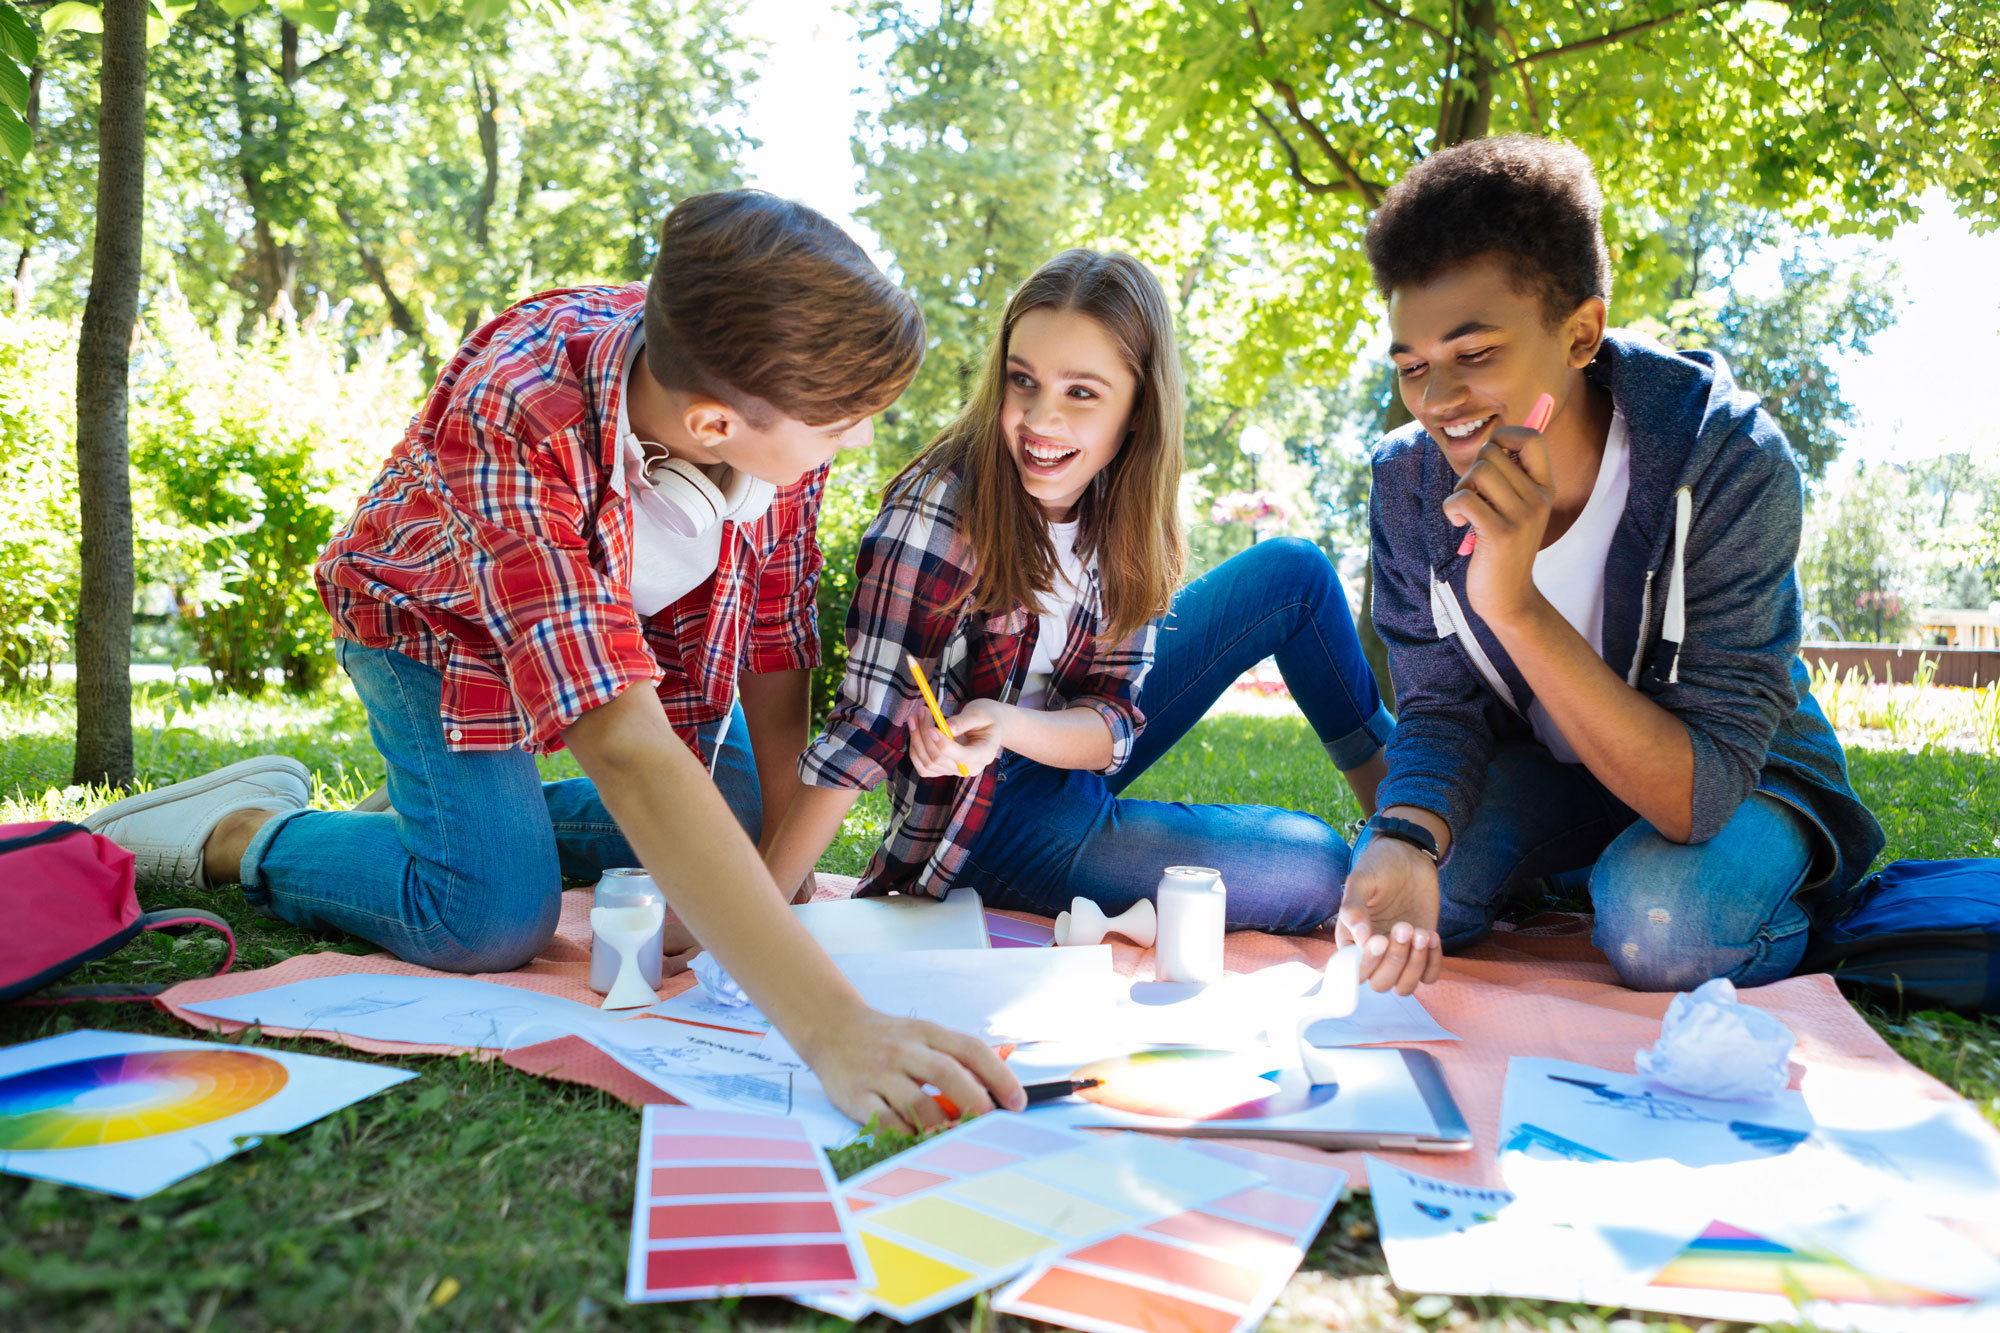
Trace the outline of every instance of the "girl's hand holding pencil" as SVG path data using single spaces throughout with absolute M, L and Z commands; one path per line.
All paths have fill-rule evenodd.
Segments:
M 942 719 L 919 718 L 911 727 L 910 759 L 919 774 L 924 777 L 973 776 L 995 761 L 1004 747 L 1005 726 L 1014 708 L 993 700 L 975 699 L 970 701 L 943 726 Z
M 958 715 L 958 730 L 948 723 L 920 662 L 914 654 L 905 654 L 907 663 L 927 705 L 935 727 L 920 720 L 910 728 L 912 762 L 922 777 L 946 777 L 955 769 L 959 776 L 968 777 L 992 763 L 1001 748 L 1001 726 L 1008 707 L 989 700 L 971 700 Z

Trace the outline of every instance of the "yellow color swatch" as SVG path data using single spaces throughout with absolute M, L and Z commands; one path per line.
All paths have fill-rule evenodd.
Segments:
M 1039 1226 L 1069 1238 L 1092 1236 L 1114 1230 L 1135 1220 L 1137 1213 L 1111 1208 L 1014 1172 L 997 1172 L 956 1185 L 951 1191 L 952 1197 L 990 1208 L 1013 1217 L 1034 1219 Z
M 970 1274 L 910 1250 L 864 1230 L 862 1238 L 876 1277 L 876 1285 L 869 1294 L 890 1306 L 908 1306 L 970 1278 Z
M 1055 1247 L 1049 1239 L 938 1195 L 927 1195 L 899 1205 L 873 1211 L 867 1216 L 869 1230 L 884 1229 L 921 1241 L 928 1247 L 955 1255 L 985 1267 L 999 1267 L 1014 1264 Z

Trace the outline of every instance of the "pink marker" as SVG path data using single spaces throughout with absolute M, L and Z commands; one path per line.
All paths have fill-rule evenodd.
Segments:
M 1528 429 L 1539 432 L 1545 429 L 1553 413 L 1555 403 L 1551 394 L 1543 393 L 1535 401 L 1523 425 Z M 1461 556 L 1468 556 L 1475 550 L 1477 535 L 1469 526 L 1457 553 Z

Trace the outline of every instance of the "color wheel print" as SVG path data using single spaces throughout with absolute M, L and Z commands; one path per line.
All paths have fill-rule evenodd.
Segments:
M 1077 1093 L 1080 1098 L 1111 1109 L 1137 1115 L 1186 1120 L 1235 1120 L 1260 1119 L 1302 1112 L 1335 1096 L 1338 1087 L 1309 1085 L 1300 1076 L 1296 1085 L 1269 1068 L 1270 1056 L 1190 1047 L 1175 1047 L 1140 1052 L 1091 1062 L 1077 1068 L 1071 1076 L 1077 1080 L 1100 1079 L 1100 1085 Z
M 89 1147 L 142 1139 L 208 1124 L 264 1103 L 287 1084 L 287 1071 L 279 1061 L 238 1049 L 153 1051 L 103 1056 L 35 1069 L 0 1079 L 0 1151 L 41 1150 Z

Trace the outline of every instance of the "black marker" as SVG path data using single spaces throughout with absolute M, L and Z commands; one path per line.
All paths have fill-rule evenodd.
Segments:
M 1100 1085 L 1103 1080 L 1095 1078 L 1069 1079 L 1023 1086 L 1027 1105 L 1034 1105 L 1062 1098 Z

